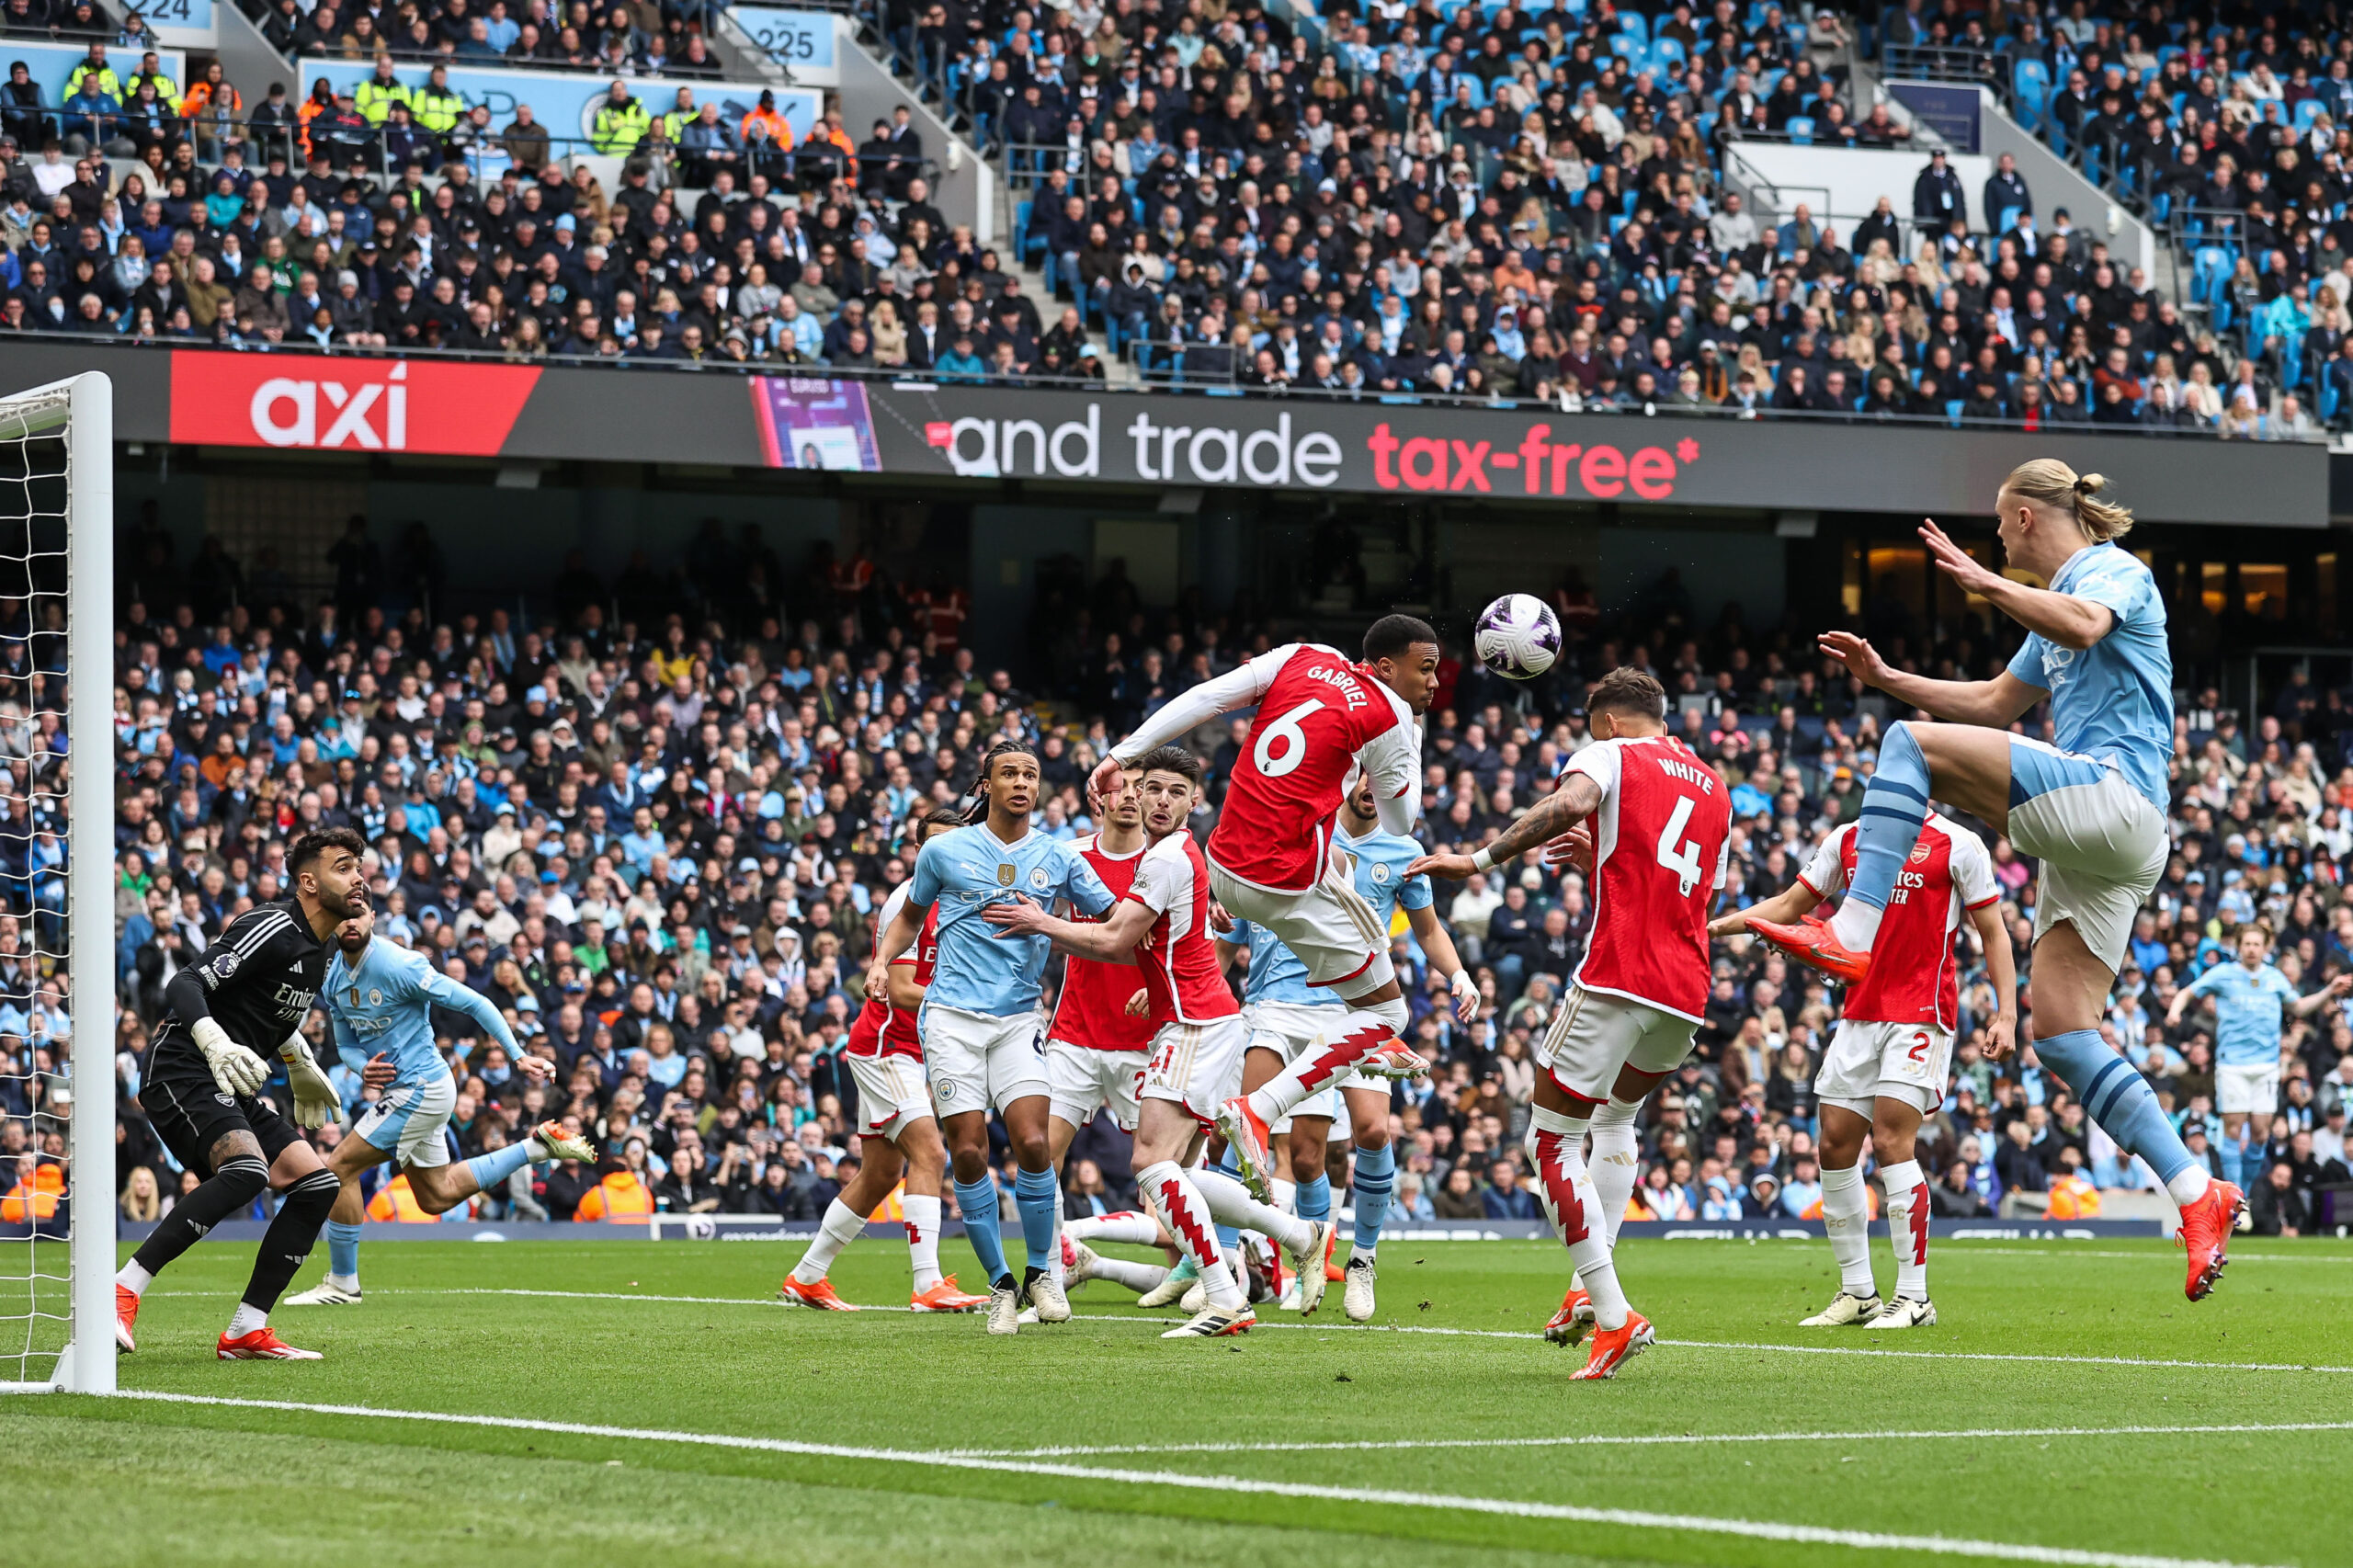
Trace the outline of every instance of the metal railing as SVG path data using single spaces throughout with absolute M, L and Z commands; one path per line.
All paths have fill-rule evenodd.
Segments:
M 420 347 L 379 348 L 338 343 L 321 345 L 304 335 L 279 341 L 249 339 L 218 342 L 197 336 L 131 336 L 111 330 L 83 333 L 39 328 L 0 333 L 0 348 L 12 342 L 44 343 L 131 353 L 162 349 L 322 355 L 356 360 L 414 359 L 494 364 L 527 363 L 550 368 L 594 368 L 642 373 L 790 375 L 881 383 L 988 385 L 1035 390 L 1074 390 L 1090 393 L 1245 395 L 1331 403 L 1558 414 L 1574 413 L 1632 419 L 1753 421 L 2017 432 L 2021 422 L 1961 416 L 1847 413 L 1717 404 L 1682 405 L 1662 399 L 1649 404 L 1585 401 L 1574 408 L 1562 401 L 1497 395 L 1470 396 L 1431 390 L 1321 387 L 1295 382 L 1269 390 L 1236 381 L 1231 348 L 1226 369 L 1190 357 L 1217 346 L 1190 342 L 1178 346 L 1200 373 L 1162 377 L 1125 388 L 1091 378 L 1026 372 L 1006 378 L 987 372 L 945 373 L 916 368 L 833 365 L 821 360 L 737 359 L 716 352 L 698 360 L 608 355 L 588 356 Z M 2221 439 L 2219 431 L 2045 422 L 2042 428 L 2190 440 Z M 2306 439 L 2317 444 L 2326 437 L 2317 430 Z

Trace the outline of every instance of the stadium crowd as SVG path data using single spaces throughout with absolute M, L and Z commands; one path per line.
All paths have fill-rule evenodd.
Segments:
M 1120 571 L 1040 595 L 1019 675 L 975 661 L 961 588 L 898 583 L 862 556 L 780 562 L 757 531 L 708 525 L 674 564 L 638 559 L 609 583 L 572 558 L 533 625 L 497 612 L 435 618 L 435 553 L 422 528 L 386 549 L 358 517 L 331 553 L 338 588 L 315 605 L 296 602 L 274 560 L 243 567 L 213 541 L 185 562 L 152 517 L 129 540 L 117 641 L 119 1183 L 125 1217 L 152 1220 L 189 1181 L 152 1136 L 132 1097 L 165 983 L 248 902 L 277 895 L 291 836 L 318 824 L 351 824 L 373 845 L 379 934 L 415 944 L 504 1011 L 523 1048 L 557 1064 L 551 1085 L 529 1085 L 466 1017 L 436 1013 L 460 1090 L 450 1138 L 472 1155 L 553 1116 L 586 1131 L 601 1163 L 527 1169 L 474 1210 L 495 1218 L 606 1219 L 662 1211 L 816 1218 L 855 1160 L 856 1090 L 842 1060 L 876 905 L 909 871 L 907 828 L 926 808 L 961 797 L 989 741 L 1016 734 L 1038 745 L 1047 790 L 1036 824 L 1057 836 L 1089 831 L 1081 782 L 1103 746 L 1176 692 L 1270 642 L 1270 628 L 1148 607 Z M 1672 579 L 1608 619 L 1573 579 L 1558 594 L 1569 643 L 1554 672 L 1524 687 L 1449 660 L 1427 727 L 1426 838 L 1475 846 L 1538 796 L 1581 735 L 1586 683 L 1621 663 L 1652 669 L 1671 692 L 1677 733 L 1723 774 L 1735 809 L 1733 895 L 1747 903 L 1786 886 L 1814 841 L 1858 812 L 1885 709 L 1850 680 L 1730 615 L 1705 628 Z M 2259 918 L 2279 933 L 2281 968 L 2307 994 L 2353 964 L 2353 905 L 2338 896 L 2353 846 L 2345 696 L 2295 680 L 2253 724 L 2201 695 L 2180 713 L 2171 865 L 2142 918 L 2109 1025 L 2204 1158 L 2213 1161 L 2213 1044 L 2201 1013 L 2165 1021 L 2177 984 L 2223 960 L 2236 929 Z M 1397 948 L 1430 1078 L 1398 1087 L 1392 1104 L 1404 1215 L 1431 1221 L 1534 1218 L 1518 1153 L 1534 1079 L 1530 1055 L 1580 959 L 1592 908 L 1581 877 L 1529 860 L 1439 896 L 1485 1003 L 1466 1027 L 1402 927 Z M 1837 1017 L 1834 993 L 1742 938 L 1720 945 L 1698 1052 L 1648 1108 L 1636 1217 L 1727 1221 L 1808 1215 L 1819 1201 L 1813 1069 Z M 1984 1060 L 1983 971 L 1971 957 L 1949 1094 L 1920 1135 L 1939 1214 L 2097 1214 L 2107 1193 L 2150 1186 L 2031 1059 Z M 23 1204 L 59 1175 L 58 1065 L 43 1036 L 62 1000 L 31 949 L 53 949 L 55 835 L 2 835 L 0 959 L 16 981 L 0 1018 L 0 1144 Z M 2353 1015 L 2337 1006 L 2289 1028 L 2270 1145 L 2250 1151 L 2258 1225 L 2290 1233 L 2343 1221 L 2346 1114 L 2353 1108 Z M 1125 1140 L 1100 1120 L 1083 1133 L 1065 1172 L 1073 1213 L 1127 1206 Z M 1999 641 L 1969 624 L 1933 642 L 1897 618 L 1873 629 L 1891 658 L 1974 672 L 1995 667 Z M 2032 919 L 2032 867 L 2000 842 L 1993 853 L 2023 975 Z M 1240 720 L 1195 736 L 1217 789 L 1248 733 Z M 399 1182 L 369 1187 L 376 1218 L 419 1218 Z M 324 1052 L 350 1108 L 377 1093 Z
M 1012 245 L 1042 268 L 1054 299 L 1031 298 L 1015 265 L 940 211 L 919 134 L 904 112 L 857 142 L 836 108 L 799 142 L 773 104 L 643 103 L 630 86 L 663 37 L 664 72 L 699 56 L 699 14 L 652 4 L 549 13 L 549 0 L 391 10 L 283 0 L 273 23 L 289 51 L 374 57 L 376 73 L 347 97 L 321 79 L 299 100 L 278 82 L 248 101 L 214 64 L 185 89 L 154 62 L 122 71 L 97 43 L 57 105 L 19 73 L 1 95 L 0 327 L 259 348 L 447 349 L 485 355 L 801 365 L 1005 383 L 1102 376 L 1123 358 L 1154 381 L 1271 392 L 1540 401 L 1573 409 L 2119 426 L 2279 439 L 2316 434 L 2305 347 L 2338 356 L 2353 288 L 2257 269 L 2268 329 L 2257 342 L 2173 301 L 2005 167 L 1974 193 L 1935 154 L 1902 157 L 1876 212 L 1853 221 L 1750 212 L 1722 168 L 1721 148 L 1750 135 L 1899 149 L 1912 132 L 1847 88 L 1845 25 L 1826 8 L 1797 21 L 1774 6 L 1528 11 L 1339 0 L 1296 26 L 1249 0 L 1074 0 L 1060 9 L 888 1 L 876 23 L 939 79 L 1025 194 Z M 588 141 L 623 163 L 610 190 L 523 106 L 503 126 L 449 89 L 440 66 L 471 58 L 485 28 L 508 56 L 612 68 Z M 438 56 L 428 82 L 395 79 L 392 33 Z

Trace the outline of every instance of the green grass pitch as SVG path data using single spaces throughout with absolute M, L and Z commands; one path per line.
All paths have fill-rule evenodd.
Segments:
M 362 1254 L 368 1300 L 356 1309 L 280 1309 L 275 1324 L 322 1363 L 218 1364 L 210 1349 L 251 1258 L 249 1245 L 199 1245 L 156 1284 L 120 1372 L 126 1391 L 270 1403 L 37 1398 L 0 1402 L 0 1540 L 28 1544 L 23 1562 L 186 1565 L 342 1560 L 371 1564 L 792 1562 L 1224 1563 L 1311 1560 L 1439 1568 L 1600 1561 L 1737 1565 L 2004 1560 L 2117 1568 L 2205 1563 L 2323 1565 L 2353 1562 L 2344 1483 L 2353 1472 L 2353 1245 L 2245 1243 L 2213 1301 L 2185 1303 L 2179 1250 L 2154 1243 L 1939 1244 L 1930 1260 L 1941 1324 L 1915 1333 L 1797 1330 L 1834 1287 L 1822 1244 L 1627 1242 L 1620 1270 L 1663 1341 L 1611 1383 L 1571 1383 L 1580 1359 L 1535 1337 L 1565 1280 L 1557 1246 L 1392 1242 L 1383 1257 L 1379 1324 L 1347 1325 L 1335 1291 L 1314 1319 L 1278 1313 L 1240 1341 L 1162 1343 L 1125 1292 L 1097 1283 L 1074 1298 L 1080 1322 L 991 1339 L 976 1317 L 819 1314 L 778 1306 L 773 1290 L 799 1249 L 772 1244 L 376 1244 Z M 834 1271 L 851 1301 L 904 1302 L 904 1247 L 865 1240 Z M 489 1417 L 494 1424 L 392 1418 L 370 1411 Z

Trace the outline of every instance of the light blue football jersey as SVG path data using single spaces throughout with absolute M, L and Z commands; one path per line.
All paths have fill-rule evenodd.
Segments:
M 1221 939 L 1246 948 L 1249 958 L 1243 999 L 1246 1006 L 1264 1003 L 1312 1006 L 1330 1005 L 1336 1000 L 1327 991 L 1311 986 L 1305 967 L 1270 930 L 1256 923 L 1237 920 L 1233 930 L 1221 936 Z
M 503 1016 L 488 999 L 436 970 L 426 957 L 380 937 L 369 941 L 355 971 L 339 947 L 331 959 L 320 998 L 327 1006 L 339 1057 L 356 1073 L 379 1052 L 391 1057 L 400 1086 L 430 1081 L 448 1073 L 432 1030 L 431 1007 L 436 1004 L 468 1016 L 513 1059 L 522 1053 Z
M 1435 896 L 1427 875 L 1406 877 L 1404 868 L 1427 851 L 1414 838 L 1377 831 L 1354 838 L 1342 832 L 1336 836 L 1338 847 L 1353 858 L 1355 888 L 1374 910 L 1385 930 L 1393 927 L 1395 913 L 1401 906 L 1408 912 L 1431 907 Z
M 2136 789 L 2163 812 L 2168 803 L 2167 769 L 2173 744 L 2172 673 L 2165 608 L 2151 572 L 2139 559 L 2112 542 L 2089 546 L 2070 558 L 2050 585 L 2055 590 L 2109 608 L 2116 619 L 2109 634 L 2087 651 L 2066 650 L 2032 632 L 2007 665 L 2010 675 L 2050 692 L 2055 744 L 2063 750 L 2113 762 Z
M 1048 937 L 1005 935 L 980 917 L 987 904 L 1025 897 L 1047 906 L 1062 899 L 1089 916 L 1101 916 L 1116 901 L 1074 843 L 1032 830 L 1014 844 L 1006 844 L 981 823 L 935 835 L 925 844 L 917 859 L 910 897 L 913 906 L 937 909 L 938 956 L 926 1003 L 989 1017 L 1009 1017 L 1036 1006 L 1051 943 Z
M 2277 1064 L 2283 1028 L 2283 1006 L 2298 998 L 2296 991 L 2281 971 L 2267 962 L 2251 971 L 2238 961 L 2218 964 L 2189 983 L 2192 994 L 2213 998 L 2216 1015 L 2216 1060 L 2222 1064 L 2246 1066 Z

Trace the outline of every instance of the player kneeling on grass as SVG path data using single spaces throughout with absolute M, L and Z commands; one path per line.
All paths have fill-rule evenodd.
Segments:
M 855 1083 L 862 1119 L 859 1171 L 828 1206 L 817 1236 L 779 1290 L 783 1301 L 826 1310 L 858 1311 L 835 1292 L 826 1277 L 833 1260 L 852 1242 L 904 1175 L 903 1207 L 913 1276 L 911 1312 L 969 1312 L 988 1305 L 988 1298 L 967 1293 L 939 1267 L 938 1248 L 947 1155 L 926 1081 L 918 1015 L 937 961 L 936 912 L 923 922 L 915 945 L 889 959 L 885 991 L 869 992 L 844 1053 Z M 961 812 L 944 806 L 928 812 L 915 827 L 915 849 L 935 834 L 962 826 Z M 874 927 L 878 935 L 892 926 L 913 884 L 903 881 L 878 910 Z
M 1824 1225 L 1841 1276 L 1840 1290 L 1825 1309 L 1801 1324 L 1818 1328 L 1869 1323 L 1875 1328 L 1927 1327 L 1938 1320 L 1926 1283 L 1930 1187 L 1915 1156 L 1915 1141 L 1925 1115 L 1940 1105 L 1946 1091 L 1959 1003 L 1959 941 L 1965 914 L 1979 934 L 1991 972 L 1998 1014 L 1985 1026 L 1984 1055 L 1999 1062 L 2010 1049 L 2016 1028 L 2015 973 L 2011 947 L 1998 913 L 1999 892 L 1985 846 L 1976 835 L 1931 811 L 1896 881 L 1865 977 L 1847 989 L 1839 1024 L 1814 1085 L 1821 1103 L 1821 1169 Z M 1849 823 L 1827 837 L 1792 885 L 1764 903 L 1711 923 L 1711 936 L 1736 936 L 1754 919 L 1789 926 L 1847 885 L 1855 870 L 1857 827 Z M 1884 1187 L 1890 1233 L 1897 1261 L 1895 1298 L 1884 1305 L 1872 1278 L 1861 1153 L 1868 1133 Z
M 1241 1182 L 1217 1171 L 1184 1169 L 1199 1151 L 1220 1106 L 1238 1094 L 1245 1041 L 1237 1004 L 1220 969 L 1211 932 L 1209 868 L 1186 826 L 1199 792 L 1203 774 L 1198 759 L 1176 746 L 1161 746 L 1130 764 L 1140 778 L 1145 835 L 1151 839 L 1128 892 L 1104 919 L 1087 924 L 1057 919 L 1028 900 L 988 905 L 982 917 L 1009 935 L 1049 937 L 1065 951 L 1099 961 L 1130 961 L 1141 968 L 1154 1014 L 1166 1019 L 1157 1033 L 1142 1089 L 1132 1165 L 1143 1199 L 1195 1266 L 1206 1299 L 1200 1312 L 1162 1337 L 1212 1337 L 1245 1332 L 1256 1321 L 1242 1287 L 1234 1278 L 1215 1240 L 1219 1221 L 1260 1232 L 1284 1246 L 1302 1273 L 1302 1311 L 1313 1312 L 1324 1290 L 1323 1265 L 1332 1222 L 1308 1222 L 1253 1198 Z
M 330 1157 L 327 1167 L 340 1184 L 328 1223 L 329 1267 L 322 1284 L 288 1299 L 287 1305 L 347 1305 L 362 1300 L 357 1260 L 365 1207 L 357 1178 L 371 1166 L 396 1160 L 418 1207 L 428 1214 L 446 1213 L 482 1191 L 497 1188 L 525 1165 L 566 1160 L 594 1164 L 595 1150 L 553 1120 L 542 1123 L 516 1143 L 452 1165 L 447 1133 L 458 1092 L 433 1032 L 432 1013 L 436 1006 L 464 1015 L 501 1046 L 524 1077 L 543 1083 L 553 1075 L 552 1063 L 522 1052 L 502 1014 L 486 997 L 437 971 L 426 956 L 373 937 L 373 912 L 365 910 L 340 925 L 322 994 L 341 1060 L 381 1093 Z
M 1557 1343 L 1574 1344 L 1587 1321 L 1598 1331 L 1579 1380 L 1608 1378 L 1654 1340 L 1651 1324 L 1630 1307 L 1614 1268 L 1611 1214 L 1622 1214 L 1632 1181 L 1631 1162 L 1620 1168 L 1610 1198 L 1585 1163 L 1583 1145 L 1604 1110 L 1628 1130 L 1639 1102 L 1688 1055 L 1711 983 L 1707 912 L 1724 874 L 1730 820 L 1729 790 L 1715 770 L 1666 733 L 1665 692 L 1648 674 L 1622 667 L 1598 681 L 1586 699 L 1592 743 L 1567 759 L 1553 790 L 1475 855 L 1440 854 L 1415 860 L 1404 872 L 1459 881 L 1566 837 L 1578 858 L 1590 854 L 1595 926 L 1573 985 L 1542 1041 L 1526 1148 L 1540 1200 L 1578 1275 L 1546 1334 Z
M 161 1221 L 115 1278 L 119 1347 L 131 1352 L 143 1293 L 158 1273 L 217 1224 L 244 1213 L 267 1187 L 282 1196 L 256 1256 L 251 1280 L 215 1350 L 220 1359 L 317 1359 L 318 1353 L 288 1346 L 268 1327 L 267 1314 L 309 1253 L 337 1194 L 337 1180 L 262 1092 L 269 1073 L 256 1046 L 274 1048 L 287 1065 L 301 1125 L 323 1126 L 340 1109 L 335 1094 L 299 1031 L 327 971 L 330 934 L 366 908 L 365 843 L 355 831 L 338 828 L 308 834 L 295 841 L 286 864 L 295 890 L 290 898 L 258 904 L 233 918 L 194 966 L 178 971 L 165 990 L 167 1008 L 143 1066 L 139 1103 L 173 1158 L 202 1179 Z

